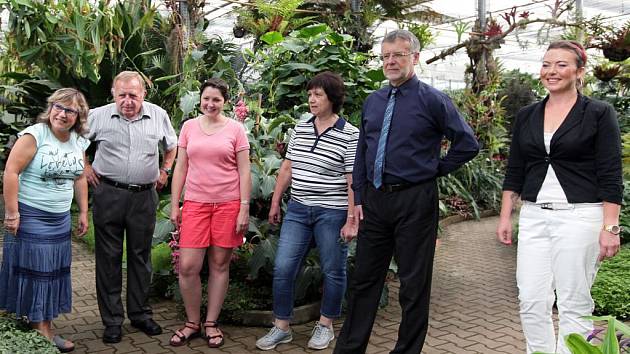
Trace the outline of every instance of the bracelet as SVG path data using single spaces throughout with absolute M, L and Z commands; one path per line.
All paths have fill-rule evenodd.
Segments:
M 355 218 L 355 216 L 350 214 L 346 216 L 348 217 L 346 218 Z
M 249 200 L 241 200 L 240 203 L 242 205 L 249 205 Z

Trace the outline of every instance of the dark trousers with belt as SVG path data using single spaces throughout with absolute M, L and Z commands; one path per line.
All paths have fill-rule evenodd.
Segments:
M 154 188 L 136 192 L 115 187 L 102 182 L 93 190 L 93 220 L 95 232 L 96 283 L 98 306 L 104 326 L 121 325 L 124 319 L 124 311 L 121 300 L 122 282 L 122 265 L 123 241 L 126 236 L 127 274 L 127 314 L 130 320 L 144 320 L 152 317 L 152 311 L 148 299 L 152 271 L 151 262 L 151 247 L 156 218 L 156 212 L 158 197 Z
M 364 219 L 360 224 L 356 255 L 356 266 L 349 289 L 348 313 L 335 347 L 334 354 L 365 353 L 376 315 L 379 301 L 390 261 L 393 253 L 397 262 L 400 285 L 399 299 L 402 310 L 402 319 L 399 327 L 397 344 L 391 353 L 420 354 L 427 333 L 433 262 L 438 220 L 438 196 L 436 181 L 429 181 L 402 190 L 389 192 L 375 189 L 371 184 L 363 190 L 363 202 L 362 206 Z

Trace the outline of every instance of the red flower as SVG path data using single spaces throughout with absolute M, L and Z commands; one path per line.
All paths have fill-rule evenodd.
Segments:
M 242 122 L 246 119 L 249 114 L 249 110 L 247 106 L 243 100 L 239 100 L 234 109 L 234 112 L 237 118 L 240 122 Z
M 499 35 L 503 33 L 502 28 L 493 18 L 489 23 L 487 29 L 483 34 L 488 37 L 493 37 Z

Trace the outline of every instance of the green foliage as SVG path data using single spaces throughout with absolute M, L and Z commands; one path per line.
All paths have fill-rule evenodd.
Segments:
M 441 216 L 448 216 L 454 211 L 466 215 L 470 213 L 478 219 L 482 210 L 499 210 L 501 201 L 501 192 L 503 175 L 502 172 L 504 167 L 502 161 L 489 158 L 486 153 L 481 152 L 479 155 L 459 169 L 444 177 L 437 179 L 440 196 L 441 208 L 440 207 Z M 457 204 L 457 200 L 463 201 L 473 210 L 469 210 L 465 207 Z
M 309 79 L 319 72 L 329 70 L 340 74 L 344 80 L 347 89 L 346 98 L 342 115 L 356 124 L 360 115 L 363 101 L 373 90 L 379 88 L 384 77 L 381 70 L 370 70 L 367 66 L 369 57 L 352 49 L 353 37 L 337 33 L 324 24 L 316 24 L 291 32 L 288 37 L 279 37 L 279 33 L 266 35 L 266 40 L 270 43 L 256 51 L 245 50 L 245 59 L 250 65 L 245 79 L 248 91 L 262 94 L 262 108 L 267 118 L 272 120 L 279 116 L 299 117 L 307 108 L 307 99 L 305 87 Z
M 496 155 L 505 156 L 509 141 L 506 126 L 505 111 L 502 105 L 503 97 L 500 96 L 499 87 L 500 80 L 495 78 L 486 84 L 482 90 L 477 93 L 468 88 L 456 93 L 453 98 L 456 104 L 475 133 L 482 149 L 491 157 Z
M 168 244 L 169 243 L 161 243 L 154 246 L 151 251 L 151 258 L 153 273 L 162 275 L 166 275 L 170 273 L 172 268 L 171 263 L 171 253 L 172 251 Z
M 629 168 L 628 157 L 629 155 L 624 154 L 624 170 L 626 170 L 624 185 L 623 198 L 622 205 L 619 222 L 622 227 L 621 239 L 621 243 L 625 244 L 630 242 L 630 208 L 628 207 L 630 204 L 630 181 L 628 178 L 627 169 Z
M 581 334 L 573 333 L 565 337 L 565 342 L 572 354 L 612 354 L 627 353 L 629 345 L 625 343 L 620 346 L 620 341 L 623 335 L 630 336 L 630 327 L 612 316 L 608 315 L 599 317 L 595 316 L 586 316 L 585 318 L 595 321 L 607 321 L 607 329 L 600 344 L 594 344 L 590 343 L 595 336 L 589 336 L 590 340 L 585 339 Z M 541 352 L 536 352 L 533 354 L 546 354 Z
M 153 47 L 160 38 L 167 38 L 168 28 L 164 24 L 169 21 L 160 15 L 149 0 L 126 2 L 116 2 L 113 6 L 107 1 L 102 0 L 96 3 L 85 0 L 66 0 L 54 2 L 45 2 L 30 0 L 2 0 L 0 6 L 11 13 L 6 36 L 9 56 L 18 59 L 21 64 L 20 71 L 29 72 L 36 72 L 39 77 L 53 81 L 64 87 L 76 87 L 85 93 L 91 104 L 100 105 L 106 102 L 113 77 L 122 70 L 136 70 L 143 73 L 142 69 L 150 60 L 150 56 L 164 50 L 164 42 L 159 49 Z
M 13 315 L 2 312 L 0 312 L 0 353 L 22 354 L 31 353 L 36 354 L 59 353 L 55 345 L 46 338 L 30 328 L 26 322 L 17 318 Z
M 595 304 L 595 313 L 600 314 L 608 314 L 620 318 L 630 318 L 630 282 L 627 280 L 630 279 L 630 244 L 625 244 L 621 249 L 618 255 L 603 262 L 599 270 L 594 284 L 591 291 Z
M 267 33 L 271 32 L 275 32 L 281 35 L 300 28 L 312 22 L 313 17 L 296 17 L 297 10 L 302 4 L 304 0 L 280 0 L 276 1 L 262 0 L 256 0 L 254 7 L 245 6 L 238 11 L 238 18 L 235 27 L 239 28 L 254 37 L 255 43 L 254 47 L 259 47 L 263 36 Z
M 499 88 L 498 96 L 501 100 L 501 104 L 505 111 L 506 120 L 511 123 L 519 110 L 537 100 L 541 99 L 546 95 L 546 91 L 538 79 L 527 73 L 522 73 L 517 69 L 502 74 L 502 78 Z
M 408 25 L 406 29 L 413 33 L 418 39 L 420 44 L 420 51 L 422 52 L 424 48 L 431 44 L 435 43 L 436 37 L 435 33 L 431 32 L 431 26 L 425 22 L 421 24 L 412 24 Z

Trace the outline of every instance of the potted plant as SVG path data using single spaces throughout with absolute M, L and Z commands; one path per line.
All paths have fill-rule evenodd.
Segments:
M 604 56 L 611 61 L 620 62 L 630 57 L 630 21 L 626 22 L 622 27 L 618 28 L 611 26 L 602 24 L 599 20 L 595 20 L 588 24 L 587 25 L 587 29 L 592 35 L 587 46 L 593 48 L 598 48 L 602 50 Z

